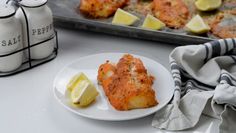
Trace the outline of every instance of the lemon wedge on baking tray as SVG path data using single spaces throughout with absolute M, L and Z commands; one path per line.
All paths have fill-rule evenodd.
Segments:
M 201 17 L 202 16 L 197 15 L 191 19 L 186 25 L 187 29 L 192 32 L 197 34 L 201 34 L 206 32 L 210 30 L 210 28 L 204 21 Z
M 71 99 L 74 104 L 76 104 L 80 106 L 86 106 L 93 102 L 98 94 L 98 92 L 93 84 L 87 77 L 84 73 L 80 73 L 78 74 L 77 74 L 72 78 L 67 86 L 67 88 L 71 93 Z
M 220 7 L 222 3 L 222 0 L 198 0 L 195 2 L 195 6 L 196 6 L 198 10 L 203 11 L 210 11 L 216 9 Z
M 118 10 L 117 8 L 117 10 L 112 21 L 112 24 L 125 25 L 127 26 L 132 25 L 138 20 L 140 19 L 138 17 L 134 15 L 119 8 Z
M 144 21 L 144 22 L 142 26 L 144 28 L 155 30 L 158 30 L 166 26 L 165 25 L 162 21 L 161 21 L 153 16 L 149 14 L 148 14 Z

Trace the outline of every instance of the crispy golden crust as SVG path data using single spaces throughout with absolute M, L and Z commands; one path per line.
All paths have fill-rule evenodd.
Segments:
M 112 77 L 115 73 L 116 75 L 116 67 L 112 64 L 108 63 L 110 62 L 108 60 L 107 62 L 101 65 L 100 66 L 98 72 L 98 77 L 97 75 L 98 83 L 103 86 L 103 89 L 106 95 L 108 95 L 109 92 L 108 89 L 109 84 L 113 83 L 112 82 Z
M 105 93 L 109 100 L 112 106 L 118 110 L 127 110 L 139 108 L 146 108 L 154 106 L 158 104 L 158 103 L 155 98 L 155 93 L 153 89 L 152 88 L 154 77 L 150 76 L 148 76 L 147 71 L 144 66 L 141 60 L 133 57 L 133 56 L 127 54 L 122 57 L 116 66 L 116 68 L 108 62 L 104 64 L 101 65 L 98 72 L 98 78 L 99 82 L 101 82 Z M 105 73 L 110 71 L 114 72 L 113 73 L 113 74 L 109 76 L 110 77 L 104 76 L 107 78 L 102 78 Z
M 229 10 L 218 14 L 210 25 L 212 34 L 220 38 L 235 38 L 236 36 L 236 22 L 233 22 L 235 23 L 229 21 L 229 18 L 227 21 L 227 18 L 229 15 L 231 19 L 233 14 L 234 18 L 236 14 L 236 10 Z
M 80 12 L 89 17 L 94 18 L 106 18 L 114 14 L 117 9 L 122 7 L 127 4 L 129 0 L 81 0 L 79 7 Z
M 148 14 L 152 15 L 152 1 L 143 1 L 137 0 L 139 1 L 133 2 L 131 4 L 131 2 L 124 8 L 126 11 L 134 13 L 139 14 L 146 16 Z
M 168 27 L 173 28 L 180 28 L 184 27 L 188 20 L 190 15 L 189 16 L 189 11 L 187 7 L 183 1 L 181 0 L 153 0 L 153 14 L 167 25 Z

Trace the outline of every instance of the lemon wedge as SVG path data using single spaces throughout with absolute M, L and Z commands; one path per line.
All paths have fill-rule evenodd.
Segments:
M 149 14 L 146 16 L 146 17 L 142 26 L 144 28 L 155 30 L 158 30 L 166 26 L 165 25 L 162 21 L 161 21 L 153 16 Z
M 78 83 L 83 80 L 85 80 L 89 81 L 89 80 L 85 74 L 84 73 L 81 73 L 77 74 L 71 79 L 67 85 L 67 88 L 70 92 L 74 89 L 72 88 L 75 88 Z
M 138 20 L 140 19 L 134 15 L 119 8 L 116 12 L 113 19 L 112 24 L 125 25 L 127 26 L 132 25 Z
M 79 73 L 72 78 L 67 86 L 67 88 L 70 92 L 71 90 L 71 101 L 75 104 L 79 105 L 80 106 L 87 106 L 95 100 L 97 95 L 98 95 L 98 92 L 95 87 L 92 83 L 87 77 L 85 74 L 81 73 Z
M 197 15 L 191 19 L 186 25 L 186 26 L 188 29 L 189 30 L 194 33 L 199 34 L 201 34 L 206 32 L 210 30 L 210 28 L 204 21 L 201 17 L 202 16 Z
M 220 7 L 222 3 L 222 0 L 197 0 L 195 3 L 196 6 L 198 10 L 203 11 L 210 11 L 216 9 Z

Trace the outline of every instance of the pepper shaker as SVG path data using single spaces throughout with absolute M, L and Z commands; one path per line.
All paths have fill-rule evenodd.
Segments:
M 35 44 L 46 40 L 50 38 L 55 35 L 53 24 L 52 10 L 45 4 L 47 4 L 47 0 L 23 0 L 19 2 L 20 8 L 19 7 L 16 13 L 16 17 L 20 19 L 23 29 L 23 36 L 24 34 L 23 41 L 24 48 L 25 47 L 29 46 L 28 41 L 28 36 L 30 45 L 34 45 Z M 51 55 L 54 49 L 55 44 L 55 40 L 51 38 L 51 40 L 45 42 L 41 44 L 34 46 L 30 48 L 30 55 L 31 59 L 42 59 L 47 57 Z M 28 25 L 28 30 L 27 28 Z
M 0 57 L 0 72 L 7 72 L 12 71 L 16 69 L 21 66 L 23 58 L 23 54 L 22 51 L 17 52 L 13 54 L 15 51 L 22 49 L 22 30 L 20 22 L 16 19 L 15 14 L 16 13 L 15 9 L 11 6 L 5 5 L 1 5 L 0 8 L 0 30 L 1 28 L 0 37 L 0 55 L 3 57 Z

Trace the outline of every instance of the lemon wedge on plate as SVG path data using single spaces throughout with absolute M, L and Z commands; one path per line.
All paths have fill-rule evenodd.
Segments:
M 93 84 L 87 77 L 84 73 L 79 73 L 72 78 L 67 86 L 67 88 L 71 93 L 71 101 L 75 104 L 76 104 L 80 106 L 87 106 L 95 100 L 97 95 L 98 95 L 98 92 Z
M 116 12 L 113 19 L 112 24 L 125 25 L 127 26 L 132 25 L 138 20 L 140 19 L 138 17 L 134 15 L 119 8 Z
M 161 21 L 153 16 L 149 14 L 146 16 L 146 17 L 142 26 L 144 28 L 155 30 L 158 30 L 166 26 L 165 25 L 162 21 Z
M 216 9 L 220 7 L 222 3 L 222 0 L 197 0 L 195 3 L 196 6 L 198 10 L 203 11 L 210 11 Z
M 186 25 L 187 29 L 192 32 L 197 34 L 201 34 L 209 31 L 210 29 L 210 28 L 204 21 L 201 17 L 202 16 L 197 15 L 191 19 Z

